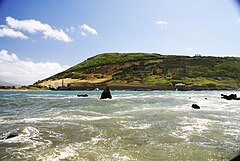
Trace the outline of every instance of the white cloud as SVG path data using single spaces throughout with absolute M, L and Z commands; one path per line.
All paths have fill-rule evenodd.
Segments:
M 18 56 L 17 58 L 16 54 L 7 54 L 9 53 L 5 50 L 1 50 L 0 53 L 0 62 L 3 61 L 10 62 L 14 62 L 19 61 Z
M 16 29 L 24 31 L 31 33 L 42 32 L 44 36 L 44 38 L 51 38 L 62 41 L 67 42 L 68 42 L 72 41 L 70 37 L 62 30 L 61 29 L 59 30 L 53 29 L 50 25 L 41 23 L 42 22 L 33 19 L 27 20 L 18 20 L 9 16 L 6 18 L 7 25 L 14 29 Z
M 18 20 L 9 16 L 5 18 L 7 23 L 11 28 L 18 29 L 29 32 L 30 33 L 34 33 L 38 31 L 44 31 L 49 30 L 52 28 L 49 25 L 45 24 L 43 24 L 39 21 L 33 20 L 35 19 L 25 20 Z
M 6 82 L 17 84 L 26 85 L 32 84 L 37 81 L 48 77 L 65 70 L 70 67 L 66 66 L 61 66 L 60 64 L 52 62 L 40 62 L 36 63 L 30 60 L 26 61 L 19 59 L 16 54 L 12 54 L 8 53 L 9 52 L 5 50 L 1 50 L 0 53 L 0 79 Z
M 43 31 L 44 37 L 45 38 L 49 38 L 47 37 L 62 41 L 67 42 L 68 42 L 72 41 L 68 35 L 66 34 L 65 33 L 63 30 L 45 30 L 47 31 Z
M 98 35 L 97 31 L 95 31 L 97 30 L 91 27 L 86 24 L 82 24 L 84 25 L 80 25 L 80 28 L 84 30 L 84 31 L 93 35 Z
M 167 27 L 169 23 L 166 21 L 157 21 L 156 24 L 159 25 L 161 29 Z
M 24 39 L 28 39 L 28 37 L 21 32 L 20 31 L 16 31 L 12 29 L 6 28 L 0 28 L 0 37 L 6 37 L 17 38 Z

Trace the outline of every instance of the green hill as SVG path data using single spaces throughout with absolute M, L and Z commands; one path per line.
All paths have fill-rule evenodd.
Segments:
M 193 88 L 216 89 L 238 89 L 240 86 L 240 57 L 215 57 L 195 56 L 196 57 L 152 54 L 138 53 L 104 53 L 106 54 L 101 54 L 88 59 L 64 71 L 44 80 L 37 82 L 36 84 L 44 86 L 59 82 L 63 79 L 69 86 L 80 86 L 90 84 L 98 85 L 121 86 L 147 86 L 170 87 L 180 83 L 185 84 L 185 88 L 191 89 Z

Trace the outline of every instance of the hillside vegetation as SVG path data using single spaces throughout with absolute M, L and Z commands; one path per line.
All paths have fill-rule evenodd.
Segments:
M 56 83 L 64 79 L 66 84 L 73 86 L 77 86 L 89 84 L 119 86 L 119 85 L 138 86 L 173 86 L 179 83 L 185 84 L 188 88 L 195 87 L 205 87 L 221 89 L 227 88 L 236 89 L 240 88 L 240 58 L 236 57 L 211 57 L 197 56 L 193 57 L 185 56 L 178 56 L 154 54 L 136 53 L 104 53 L 106 54 L 101 54 L 88 59 L 64 71 L 44 80 L 37 82 L 36 84 L 44 86 L 45 85 L 51 85 L 55 82 Z

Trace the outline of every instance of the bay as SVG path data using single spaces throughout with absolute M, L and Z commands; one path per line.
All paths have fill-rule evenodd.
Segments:
M 240 129 L 239 124 L 240 122 L 239 113 L 240 115 L 239 100 L 225 100 L 220 98 L 221 93 L 228 94 L 234 93 L 240 95 L 240 91 L 112 91 L 113 99 L 101 100 L 99 98 L 102 91 L 0 91 L 0 160 L 137 160 L 141 161 L 176 160 L 229 160 L 240 154 Z M 191 108 L 191 104 L 198 104 L 201 108 L 200 110 Z M 8 139 L 5 138 L 12 133 L 17 133 L 18 136 Z M 89 97 L 77 97 L 78 94 L 88 94 Z

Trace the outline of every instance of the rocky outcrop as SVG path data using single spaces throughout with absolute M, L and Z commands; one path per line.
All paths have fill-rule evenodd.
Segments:
M 240 100 L 240 98 L 237 97 L 237 94 L 231 94 L 229 95 L 221 94 L 221 98 L 228 100 Z
M 197 109 L 201 109 L 199 108 L 201 107 L 196 104 L 192 104 L 192 108 Z
M 106 87 L 102 93 L 101 96 L 100 100 L 101 99 L 108 99 L 106 98 L 112 99 L 111 93 L 109 89 L 109 87 Z

